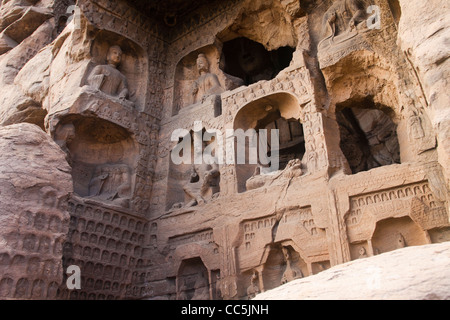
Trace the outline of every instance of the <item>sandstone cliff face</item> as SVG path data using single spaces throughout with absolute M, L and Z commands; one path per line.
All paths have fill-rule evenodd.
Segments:
M 450 77 L 450 4 L 446 0 L 414 1 L 400 0 L 401 12 L 402 16 L 399 25 L 398 41 L 409 62 L 413 65 L 423 89 L 428 105 L 430 118 L 435 129 L 437 129 L 439 159 L 441 164 L 445 168 L 447 184 L 450 188 L 450 142 L 448 138 L 450 134 L 450 85 L 449 81 Z
M 70 168 L 65 159 L 65 155 L 54 141 L 38 127 L 31 124 L 16 124 L 0 128 L 0 298 L 31 299 L 52 299 L 56 298 L 57 289 L 63 280 L 62 259 L 63 244 L 68 231 L 69 221 L 69 214 L 67 210 L 67 203 L 69 195 L 72 191 L 72 179 L 70 173 Z
M 319 274 L 307 278 L 295 280 L 289 283 L 256 296 L 254 300 L 446 300 L 450 299 L 450 243 L 446 243 L 404 248 L 372 257 L 357 260 L 334 267 Z
M 365 256 L 376 256 L 363 263 L 378 265 L 377 259 L 397 260 L 399 253 L 378 255 L 402 246 L 414 246 L 449 241 L 450 115 L 448 89 L 448 4 L 443 0 L 422 1 L 370 0 L 297 1 L 293 0 L 192 0 L 178 8 L 179 0 L 167 0 L 164 8 L 174 8 L 154 16 L 148 1 L 114 0 L 77 0 L 79 15 L 66 26 L 72 0 L 3 0 L 0 6 L 0 161 L 0 266 L 0 297 L 17 298 L 55 297 L 57 285 L 60 299 L 244 299 L 302 276 L 304 284 L 319 281 L 322 273 L 338 280 L 341 273 L 324 273 L 326 269 Z M 257 164 L 224 163 L 216 166 L 177 164 L 171 158 L 175 142 L 170 136 L 179 129 L 195 137 L 194 132 L 216 131 L 224 137 L 227 129 L 265 129 L 280 129 L 280 170 L 267 176 Z M 61 281 L 62 268 L 71 265 L 82 266 L 82 290 L 70 290 Z M 369 28 L 367 11 L 361 4 L 375 4 L 381 21 L 380 28 Z M 367 269 L 354 270 L 364 278 Z M 342 265 L 343 270 L 354 267 L 352 263 Z M 67 226 L 66 205 L 71 219 Z M 378 293 L 367 293 L 367 298 L 376 297 Z M 61 254 L 62 240 L 67 242 Z M 212 143 L 202 148 L 211 150 Z

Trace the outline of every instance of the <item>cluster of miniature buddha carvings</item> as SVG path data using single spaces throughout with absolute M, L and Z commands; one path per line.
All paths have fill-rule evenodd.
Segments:
M 312 276 L 335 265 L 401 248 L 450 240 L 449 197 L 450 153 L 444 124 L 445 114 L 436 90 L 431 97 L 429 80 L 417 55 L 402 48 L 400 0 L 279 1 L 271 0 L 188 1 L 192 6 L 171 0 L 159 9 L 142 1 L 114 0 L 54 0 L 47 2 L 3 0 L 0 6 L 0 70 L 5 73 L 0 92 L 0 149 L 0 165 L 17 155 L 17 176 L 0 172 L 0 212 L 7 196 L 24 202 L 4 212 L 12 218 L 0 222 L 0 236 L 6 245 L 0 245 L 0 298 L 33 299 L 251 299 L 260 293 L 297 279 Z M 68 289 L 66 268 L 76 265 L 81 269 L 81 289 Z M 37 174 L 35 184 L 26 181 L 27 174 Z M 46 172 L 42 177 L 29 162 Z M 53 168 L 57 181 L 46 176 Z M 252 152 L 265 157 L 252 161 Z

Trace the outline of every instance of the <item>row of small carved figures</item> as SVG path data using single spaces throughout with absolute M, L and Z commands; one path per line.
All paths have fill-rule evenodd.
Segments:
M 257 220 L 252 222 L 244 223 L 244 231 L 246 232 L 260 229 L 261 228 L 271 228 L 276 222 L 276 217 L 266 218 Z M 307 219 L 309 220 L 312 216 L 311 209 L 302 209 L 297 212 L 296 210 L 294 214 L 285 214 L 279 223 L 288 223 L 288 219 L 290 220 L 289 222 L 294 222 L 298 220 L 303 221 Z
M 59 299 L 82 300 L 114 300 L 123 299 L 127 297 L 136 297 L 140 296 L 142 297 L 148 295 L 148 288 L 145 286 L 134 286 L 130 285 L 120 284 L 116 282 L 111 283 L 107 280 L 103 284 L 101 280 L 97 280 L 93 286 L 92 290 L 96 290 L 95 293 L 87 289 L 83 290 L 84 287 L 82 282 L 82 290 L 75 290 L 63 289 L 58 295 Z
M 39 254 L 35 255 L 27 255 L 17 254 L 11 255 L 6 252 L 2 252 L 4 253 L 0 253 L 0 273 L 4 275 L 10 273 L 8 272 L 16 273 L 23 270 L 20 274 L 25 274 L 32 275 L 36 277 L 43 277 L 47 279 L 53 278 L 58 279 L 62 270 L 62 266 L 61 259 L 57 257 L 54 259 L 50 259 Z
M 51 237 L 45 234 L 25 233 L 20 233 L 16 231 L 11 231 L 5 235 L 5 238 L 7 246 L 8 247 L 14 250 L 20 250 L 24 251 L 28 253 L 38 253 L 44 255 L 61 255 L 65 236 Z
M 68 238 L 71 239 L 74 237 L 80 237 L 80 241 L 82 236 L 83 235 L 88 234 L 90 238 L 92 234 L 102 238 L 112 239 L 143 245 L 145 238 L 145 234 L 141 233 L 133 232 L 129 230 L 124 230 L 118 227 L 114 228 L 114 226 L 110 225 L 105 225 L 101 222 L 95 223 L 95 221 L 88 221 L 87 224 L 85 219 L 80 218 L 78 222 L 75 227 L 75 223 L 72 224 L 69 233 L 70 237 Z M 72 217 L 74 221 L 76 218 Z
M 111 223 L 114 225 L 131 228 L 129 229 L 135 228 L 136 231 L 140 231 L 147 232 L 150 224 L 143 219 L 140 221 L 136 218 L 126 217 L 126 215 L 121 213 L 112 213 L 102 208 L 96 207 L 91 206 L 87 206 L 80 204 L 74 204 L 73 202 L 69 202 L 69 211 L 71 216 L 80 217 L 101 221 L 105 223 Z M 154 222 L 150 228 L 155 228 L 158 226 Z
M 20 214 L 17 220 L 17 225 L 28 228 L 41 231 L 49 231 L 55 233 L 65 233 L 69 232 L 67 227 L 68 221 L 66 217 L 62 219 L 56 215 L 40 212 L 35 213 L 30 211 L 25 211 Z
M 86 297 L 94 294 L 99 295 L 103 294 L 111 297 L 107 300 L 125 296 L 136 296 L 140 293 L 145 294 L 148 288 L 145 285 L 150 278 L 151 280 L 151 274 L 143 272 L 140 273 L 136 272 L 131 273 L 131 276 L 129 270 L 125 270 L 122 279 L 118 279 L 115 273 L 113 277 L 105 275 L 101 272 L 95 274 L 95 277 L 89 277 L 81 276 L 81 291 L 77 290 L 69 290 L 63 286 L 61 287 L 62 291 L 60 295 L 61 298 L 84 299 L 90 299 Z M 68 291 L 79 291 L 78 295 L 73 295 Z M 113 271 L 116 272 L 117 268 Z
M 16 281 L 13 278 L 5 277 L 0 280 L 0 298 L 34 299 L 42 299 L 44 298 L 53 299 L 57 297 L 58 289 L 58 282 L 50 282 L 47 286 L 47 284 L 44 280 L 40 279 L 31 280 L 26 278 L 21 278 Z
M 142 267 L 139 272 L 135 269 L 131 269 L 129 266 L 121 267 L 110 265 L 105 265 L 101 263 L 86 262 L 76 259 L 67 259 L 67 265 L 76 265 L 80 267 L 81 275 L 81 284 L 86 284 L 82 288 L 86 287 L 88 288 L 92 288 L 92 284 L 96 279 L 112 281 L 122 284 L 123 283 L 143 283 L 150 279 L 151 279 L 151 273 L 144 271 Z
M 89 293 L 85 291 L 81 290 L 70 290 L 66 288 L 66 289 L 62 290 L 60 294 L 58 296 L 59 299 L 66 300 L 117 300 L 121 299 L 121 295 L 114 295 L 110 294 L 106 295 L 102 293 L 99 294 L 95 293 Z
M 85 261 L 96 261 L 118 265 L 132 267 L 142 267 L 150 263 L 148 252 L 139 247 L 135 248 L 134 252 L 131 252 L 132 248 L 131 246 L 130 251 L 126 250 L 106 249 L 103 250 L 97 247 L 84 246 L 78 245 L 80 244 L 65 243 L 63 255 L 68 259 L 71 258 L 78 258 Z
M 94 209 L 93 207 L 89 206 L 85 206 L 81 204 L 76 204 L 72 202 L 69 202 L 69 211 L 72 217 L 79 218 L 77 217 L 82 217 L 86 219 L 92 219 L 98 221 L 98 222 L 103 221 L 103 223 L 110 223 L 115 226 L 120 227 L 131 229 L 135 228 L 135 231 L 145 233 L 149 231 L 149 227 L 149 223 L 142 219 L 142 221 L 132 218 L 126 217 L 125 214 L 116 213 L 112 213 L 106 210 L 98 208 Z M 151 229 L 150 231 L 154 231 L 157 227 L 157 223 L 152 223 L 150 227 Z
M 433 195 L 429 188 L 427 183 L 422 185 L 417 185 L 413 187 L 410 186 L 389 191 L 382 192 L 370 195 L 356 197 L 350 201 L 353 209 L 354 208 L 366 205 L 374 204 L 379 202 L 390 201 L 395 199 L 399 199 L 409 197 L 424 195 L 428 198 L 422 198 L 430 201 L 434 199 Z

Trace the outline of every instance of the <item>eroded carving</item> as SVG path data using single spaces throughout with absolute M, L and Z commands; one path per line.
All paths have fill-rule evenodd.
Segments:
M 319 44 L 319 47 L 327 44 L 330 45 L 340 43 L 353 37 L 357 34 L 357 30 L 365 27 L 362 22 L 366 19 L 366 14 L 364 4 L 359 0 L 339 0 L 334 2 L 330 8 L 325 13 L 323 17 L 322 26 L 324 30 L 324 36 L 322 40 Z
M 216 74 L 209 72 L 209 62 L 204 54 L 199 54 L 197 58 L 196 63 L 197 69 L 200 75 L 194 82 L 192 88 L 191 92 L 192 96 L 192 103 L 203 102 L 210 96 L 215 95 L 220 95 L 224 90 L 222 87 Z
M 131 175 L 130 168 L 126 165 L 120 164 L 118 165 L 102 165 L 97 167 L 89 184 L 89 197 L 110 201 L 124 207 L 129 207 L 129 200 L 131 196 Z
M 259 286 L 257 282 L 259 277 L 256 272 L 255 270 L 252 275 L 250 280 L 251 284 L 250 285 L 247 289 L 247 295 L 248 299 L 250 299 L 254 298 L 257 294 L 261 292 Z
M 191 173 L 190 178 L 188 183 L 184 185 L 183 189 L 189 200 L 185 206 L 190 207 L 200 205 L 205 203 L 213 198 L 213 196 L 216 196 L 219 191 L 219 182 L 220 172 L 216 164 L 209 165 L 205 163 L 204 165 L 196 166 L 195 165 L 191 167 Z

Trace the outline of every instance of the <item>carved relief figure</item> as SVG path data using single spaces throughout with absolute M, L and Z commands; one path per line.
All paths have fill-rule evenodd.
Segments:
M 282 251 L 286 262 L 286 268 L 282 276 L 281 283 L 282 284 L 284 284 L 295 279 L 302 278 L 303 276 L 302 271 L 297 268 L 293 267 L 291 264 L 291 260 L 289 252 L 289 249 L 285 247 L 282 247 Z
M 127 79 L 117 68 L 120 64 L 122 60 L 122 49 L 118 46 L 111 46 L 108 51 L 107 58 L 107 65 L 99 65 L 94 68 L 88 79 L 88 84 L 94 88 L 114 97 L 118 97 L 119 99 L 124 100 L 128 98 L 129 93 Z
M 177 300 L 189 300 L 187 294 L 187 290 L 188 290 L 186 285 L 186 281 L 184 280 L 182 285 L 179 290 Z
M 260 293 L 260 290 L 258 285 L 257 282 L 258 277 L 255 271 L 254 271 L 251 277 L 251 283 L 249 287 L 247 289 L 247 293 L 248 299 L 252 299 L 253 298 L 258 294 Z
M 409 132 L 413 142 L 414 140 L 415 139 L 420 139 L 424 137 L 425 136 L 420 117 L 418 115 L 416 111 L 411 110 L 409 113 L 408 122 Z
M 273 65 L 270 60 L 270 57 L 262 45 L 259 44 L 252 41 L 247 41 L 244 39 L 240 39 L 240 47 L 237 53 L 238 58 L 238 62 L 245 74 L 246 78 L 244 81 L 246 84 L 255 83 L 261 80 L 269 80 L 273 78 L 277 73 Z
M 123 164 L 118 165 L 105 165 L 97 167 L 97 168 L 89 184 L 89 197 L 98 198 L 102 200 L 112 201 L 116 204 L 125 207 L 129 207 L 129 199 L 131 195 L 131 175 L 129 167 Z
M 222 285 L 222 280 L 220 276 L 220 274 L 216 274 L 216 280 L 215 293 L 215 297 L 216 299 L 220 299 L 223 298 L 222 289 L 223 283 Z
M 73 124 L 69 123 L 64 125 L 60 126 L 56 129 L 55 137 L 55 141 L 67 155 L 66 159 L 71 166 L 72 164 L 72 160 L 70 151 L 68 147 L 68 143 L 69 144 L 74 140 L 75 136 L 75 128 Z
M 351 34 L 355 35 L 355 30 L 360 23 L 365 20 L 366 15 L 363 4 L 361 0 L 335 0 L 331 7 L 326 11 L 323 17 L 324 38 L 319 45 L 320 45 L 326 40 L 330 40 L 331 44 L 335 41 L 335 37 L 341 35 L 346 34 L 348 35 L 336 42 L 338 42 L 351 37 Z
M 210 165 L 208 164 L 203 164 L 198 167 L 193 165 L 191 169 L 191 174 L 189 182 L 183 187 L 185 194 L 192 200 L 186 204 L 186 207 L 190 207 L 205 203 L 207 200 L 207 196 L 211 197 L 218 192 L 219 188 L 219 184 L 220 172 L 217 164 Z
M 290 179 L 301 176 L 303 173 L 301 166 L 301 159 L 291 159 L 288 163 L 284 169 L 280 170 L 270 173 L 268 166 L 264 166 L 260 165 L 256 166 L 252 176 L 246 181 L 246 190 L 251 190 L 259 188 L 265 185 L 269 185 L 277 179 L 279 178 Z
M 413 143 L 418 154 L 431 149 L 435 147 L 436 143 L 435 138 L 431 135 L 425 136 L 426 129 L 424 120 L 419 111 L 413 105 L 412 100 L 409 105 L 408 117 L 407 120 L 408 128 L 408 132 L 410 139 L 411 143 Z
M 207 281 L 203 275 L 197 275 L 197 278 L 194 287 L 195 290 L 193 295 L 192 300 L 208 300 L 210 299 L 209 292 L 209 286 Z
M 366 249 L 364 247 L 360 247 L 359 252 L 359 257 L 358 257 L 359 259 L 368 257 L 367 252 L 366 254 Z
M 200 75 L 197 79 L 193 84 L 192 90 L 191 94 L 192 94 L 193 103 L 204 102 L 206 98 L 212 95 L 219 95 L 224 91 L 219 82 L 217 75 L 209 72 L 209 64 L 207 59 L 204 54 L 199 54 L 197 60 L 197 69 Z

